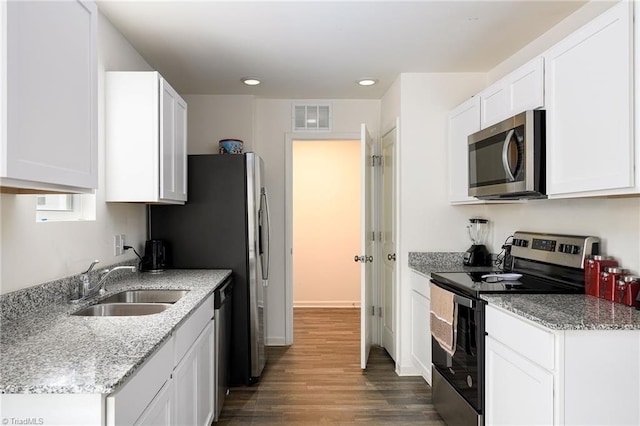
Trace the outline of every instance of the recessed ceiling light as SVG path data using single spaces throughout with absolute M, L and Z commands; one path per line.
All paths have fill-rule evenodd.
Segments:
M 258 85 L 262 82 L 260 80 L 255 78 L 249 77 L 245 78 L 243 78 L 242 81 L 245 85 L 254 86 Z
M 368 78 L 364 79 L 361 79 L 357 81 L 358 84 L 362 86 L 371 86 L 376 84 L 377 82 L 377 80 Z

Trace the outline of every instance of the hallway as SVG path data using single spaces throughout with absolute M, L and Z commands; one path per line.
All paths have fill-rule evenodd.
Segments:
M 222 412 L 219 424 L 224 425 L 270 424 L 275 425 L 298 424 L 326 424 L 337 425 L 370 424 L 402 425 L 409 424 L 432 425 L 444 425 L 431 403 L 431 392 L 421 377 L 399 377 L 395 374 L 393 363 L 384 350 L 377 347 L 372 348 L 366 372 L 360 369 L 360 309 L 295 308 L 294 313 L 294 345 L 290 347 L 269 347 L 267 364 L 260 383 L 252 387 L 232 388 Z

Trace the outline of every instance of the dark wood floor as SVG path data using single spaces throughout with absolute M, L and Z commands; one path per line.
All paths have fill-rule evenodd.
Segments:
M 269 347 L 267 364 L 260 382 L 256 386 L 232 388 L 227 398 L 218 424 L 224 425 L 245 424 L 270 424 L 274 425 L 297 424 L 320 424 L 343 425 L 363 424 L 410 425 L 445 425 L 432 406 L 430 389 L 421 377 L 399 377 L 395 374 L 393 362 L 384 350 L 376 347 L 372 348 L 367 370 L 360 370 L 360 311 L 356 309 L 329 309 L 305 308 L 294 310 L 294 345 L 290 347 Z

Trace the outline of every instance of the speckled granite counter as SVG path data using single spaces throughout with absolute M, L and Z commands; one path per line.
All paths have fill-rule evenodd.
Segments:
M 77 304 L 61 301 L 56 302 L 11 320 L 3 319 L 0 341 L 0 393 L 66 393 L 109 394 L 118 388 L 170 335 L 215 289 L 232 272 L 228 270 L 173 270 L 158 274 L 146 274 L 138 273 L 125 276 L 108 286 L 108 295 L 124 290 L 148 288 L 156 289 L 169 288 L 190 290 L 188 294 L 164 312 L 151 315 L 131 317 L 93 317 L 71 316 L 69 314 L 96 301 Z
M 640 330 L 640 311 L 634 308 L 586 295 L 560 295 L 538 294 L 488 295 L 480 296 L 490 304 L 500 307 L 548 328 L 558 330 Z
M 468 267 L 463 265 L 464 252 L 409 252 L 408 259 L 408 266 L 412 269 L 424 275 L 429 275 L 433 272 L 462 272 L 485 271 L 488 269 L 499 269 L 493 266 L 475 267 Z

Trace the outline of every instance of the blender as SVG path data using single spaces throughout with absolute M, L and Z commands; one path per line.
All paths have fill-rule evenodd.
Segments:
M 469 236 L 473 244 L 464 254 L 463 263 L 466 266 L 491 266 L 491 256 L 484 243 L 488 233 L 488 220 L 479 218 L 471 218 L 467 227 Z

